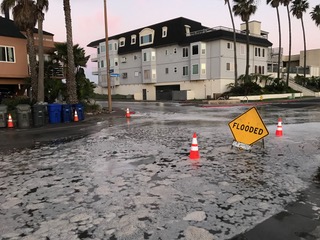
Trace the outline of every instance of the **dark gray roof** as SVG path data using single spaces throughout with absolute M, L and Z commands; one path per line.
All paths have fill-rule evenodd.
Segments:
M 126 38 L 125 46 L 118 48 L 118 54 L 123 54 L 131 52 L 137 51 L 144 48 L 156 47 L 173 44 L 186 45 L 193 42 L 202 41 L 209 41 L 223 39 L 233 41 L 233 31 L 229 31 L 225 29 L 213 30 L 209 28 L 204 26 L 199 22 L 188 19 L 186 18 L 181 17 L 174 19 L 148 26 L 124 33 L 112 36 L 107 39 L 111 40 L 115 39 L 117 40 L 122 37 Z M 146 28 L 152 28 L 155 32 L 154 40 L 153 44 L 141 47 L 139 45 L 139 41 L 136 41 L 136 44 L 131 44 L 131 35 L 139 36 L 139 32 Z M 250 36 L 250 43 L 253 44 L 263 46 L 272 46 L 272 43 L 265 38 L 259 37 Z M 186 37 L 185 29 L 185 25 L 190 26 L 190 32 L 205 30 L 209 30 L 207 32 Z M 91 42 L 86 46 L 91 47 L 98 47 L 99 43 L 104 42 L 105 38 Z M 246 35 L 241 33 L 237 33 L 237 42 L 241 42 L 246 43 Z M 162 27 L 168 26 L 168 32 L 166 38 L 162 38 Z
M 17 26 L 15 25 L 14 21 L 10 19 L 4 18 L 0 16 L 0 36 L 4 36 L 16 38 L 25 38 L 25 37 L 21 32 Z M 54 34 L 44 31 L 43 30 L 43 34 L 53 36 Z M 39 29 L 35 28 L 33 30 L 34 33 L 37 33 Z
M 25 39 L 25 36 L 21 33 L 19 29 L 14 23 L 12 20 L 1 17 L 0 18 L 0 36 L 11 37 L 16 38 L 20 38 Z
M 137 50 L 142 48 L 139 45 L 139 41 L 132 45 L 131 42 L 131 35 L 139 36 L 139 32 L 146 28 L 150 28 L 156 31 L 155 32 L 154 41 L 152 45 L 145 46 L 146 48 L 159 46 L 164 45 L 182 42 L 185 37 L 185 29 L 184 25 L 189 25 L 192 31 L 196 31 L 205 28 L 201 23 L 183 17 L 179 17 L 171 20 L 166 21 L 156 24 L 143 27 L 135 30 L 120 34 L 112 36 L 108 38 L 110 40 L 114 39 L 118 39 L 122 37 L 126 37 L 126 42 L 124 47 L 120 47 L 118 51 L 120 55 L 123 52 L 128 52 Z M 105 38 L 91 42 L 86 46 L 91 47 L 97 47 L 100 43 L 105 41 Z M 162 27 L 168 26 L 168 32 L 166 38 L 162 38 Z

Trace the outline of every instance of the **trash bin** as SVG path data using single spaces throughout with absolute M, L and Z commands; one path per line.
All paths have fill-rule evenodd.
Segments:
M 0 127 L 6 127 L 7 125 L 7 106 L 2 104 L 0 104 Z
M 46 111 L 46 105 L 39 105 L 41 104 L 33 105 L 33 125 L 36 127 L 40 127 L 45 125 L 46 117 L 45 115 Z
M 17 122 L 18 128 L 28 128 L 30 127 L 31 113 L 31 109 L 30 105 L 26 104 L 20 104 L 16 106 L 17 114 Z
M 49 122 L 50 123 L 54 124 L 55 123 L 61 123 L 61 115 L 62 105 L 60 104 L 48 104 L 47 109 L 48 110 Z
M 84 109 L 82 104 L 80 103 L 78 104 L 74 104 L 72 105 L 73 111 L 73 115 L 76 109 L 77 113 L 79 121 L 85 120 L 84 119 Z
M 72 120 L 72 106 L 69 104 L 63 104 L 62 107 L 62 121 L 65 122 L 71 122 Z

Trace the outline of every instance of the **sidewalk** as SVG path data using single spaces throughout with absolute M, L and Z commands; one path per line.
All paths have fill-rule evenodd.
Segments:
M 112 113 L 104 112 L 100 113 L 96 115 L 92 115 L 86 114 L 84 120 L 78 122 L 74 122 L 58 123 L 52 124 L 48 123 L 43 126 L 39 127 L 35 127 L 31 126 L 28 128 L 0 128 L 0 152 L 7 152 L 16 151 L 17 149 L 30 148 L 45 144 L 57 142 L 65 142 L 84 137 L 88 135 L 96 132 L 106 126 L 100 123 L 110 124 L 107 122 L 119 118 L 125 119 L 125 112 L 120 109 L 113 109 Z
M 288 204 L 285 208 L 285 210 L 273 216 L 256 226 L 252 229 L 231 239 L 232 240 L 320 240 L 320 222 L 319 218 L 320 212 L 320 183 L 312 183 L 309 188 L 302 192 L 298 201 Z

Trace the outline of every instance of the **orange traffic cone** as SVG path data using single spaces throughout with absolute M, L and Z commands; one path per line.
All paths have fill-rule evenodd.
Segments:
M 9 128 L 13 128 L 14 127 L 12 118 L 10 113 L 8 114 L 8 118 L 7 127 Z
M 77 110 L 75 110 L 74 115 L 74 122 L 78 122 L 79 120 L 77 112 Z
M 125 114 L 126 118 L 130 118 L 131 117 L 130 114 L 129 108 L 127 108 L 126 111 L 126 116 Z
M 198 146 L 196 133 L 194 133 L 193 136 L 191 148 L 189 158 L 195 160 L 200 158 L 200 156 Z
M 276 135 L 277 137 L 281 137 L 283 135 L 282 126 L 282 119 L 280 118 L 278 118 L 278 123 L 276 131 Z

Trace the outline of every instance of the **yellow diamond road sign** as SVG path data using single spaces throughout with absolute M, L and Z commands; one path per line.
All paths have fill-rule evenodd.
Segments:
M 268 135 L 269 133 L 256 108 L 254 107 L 253 107 L 236 118 L 228 124 L 231 131 L 236 141 L 242 143 L 249 145 L 251 145 L 261 139 Z

